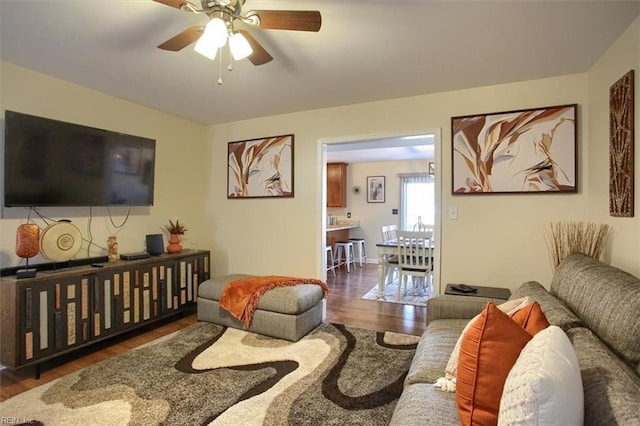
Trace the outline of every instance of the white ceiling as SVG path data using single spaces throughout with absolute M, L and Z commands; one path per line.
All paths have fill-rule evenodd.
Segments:
M 223 85 L 217 86 L 219 65 L 195 53 L 190 47 L 178 52 L 162 51 L 156 46 L 190 26 L 207 22 L 205 16 L 191 14 L 148 0 L 0 0 L 1 56 L 3 60 L 144 105 L 205 124 L 212 124 L 270 115 L 576 73 L 585 72 L 637 16 L 640 10 L 640 2 L 574 0 L 570 1 L 536 0 L 527 1 L 329 0 L 247 0 L 243 9 L 320 10 L 323 20 L 319 33 L 267 30 L 249 30 L 274 58 L 272 62 L 256 67 L 246 60 L 236 63 L 232 73 L 222 69 Z
M 327 145 L 327 162 L 344 162 L 349 163 L 412 160 L 422 159 L 426 160 L 434 158 L 434 135 L 427 134 L 422 135 L 391 137 Z

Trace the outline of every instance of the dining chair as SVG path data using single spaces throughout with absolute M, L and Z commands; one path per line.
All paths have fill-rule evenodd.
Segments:
M 398 230 L 397 225 L 389 225 L 389 236 L 391 240 L 397 240 L 398 236 L 397 234 Z
M 421 216 L 418 216 L 418 221 L 413 227 L 413 231 L 416 231 L 421 232 L 429 230 L 427 225 L 422 222 Z
M 422 292 L 428 290 L 432 277 L 432 269 L 433 249 L 431 240 L 433 235 L 431 232 L 398 231 L 398 261 L 400 272 L 400 278 L 398 284 L 397 300 L 399 301 L 402 287 L 404 284 L 405 295 L 407 291 L 407 283 L 410 275 L 414 290 L 418 289 Z
M 393 255 L 388 257 L 383 265 L 384 270 L 383 275 L 385 278 L 385 285 L 394 282 L 397 274 L 399 279 L 399 268 L 397 256 Z M 381 226 L 382 241 L 384 242 L 389 241 L 396 238 L 392 238 L 390 228 L 392 226 Z
M 381 229 L 382 241 L 385 242 L 390 240 L 390 233 L 389 226 L 382 226 Z

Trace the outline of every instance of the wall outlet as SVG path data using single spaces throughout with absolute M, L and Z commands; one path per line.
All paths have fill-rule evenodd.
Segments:
M 351 213 L 349 211 L 346 216 L 348 216 L 346 217 L 350 219 L 351 217 Z
M 392 215 L 398 215 L 398 209 L 394 209 L 396 208 L 392 209 Z
M 448 218 L 451 220 L 457 220 L 458 218 L 458 212 L 457 207 L 449 207 L 448 210 Z

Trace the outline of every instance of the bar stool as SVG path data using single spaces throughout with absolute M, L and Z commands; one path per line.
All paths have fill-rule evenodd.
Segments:
M 350 264 L 356 265 L 355 264 L 354 247 L 353 242 L 349 241 L 335 241 L 336 250 L 336 254 L 337 266 L 346 265 L 347 272 L 350 272 Z M 341 260 L 344 256 L 344 262 Z
M 326 250 L 326 259 L 328 264 L 327 265 L 327 271 L 331 270 L 333 273 L 334 278 L 336 276 L 335 267 L 336 267 L 335 263 L 335 259 L 333 253 L 332 247 L 327 245 Z
M 366 265 L 366 247 L 364 238 L 349 238 L 349 241 L 353 242 L 356 255 L 354 260 L 359 262 L 361 269 L 363 266 L 363 261 Z

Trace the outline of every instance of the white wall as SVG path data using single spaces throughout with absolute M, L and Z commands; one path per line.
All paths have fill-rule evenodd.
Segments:
M 457 196 L 450 195 L 451 140 L 450 121 L 451 116 L 573 103 L 579 103 L 580 158 L 585 158 L 586 142 L 586 118 L 583 111 L 588 104 L 588 79 L 586 73 L 527 82 L 487 87 L 282 115 L 219 125 L 213 128 L 212 192 L 208 194 L 208 203 L 215 206 L 216 218 L 225 226 L 218 226 L 213 245 L 221 254 L 214 264 L 215 272 L 282 273 L 321 276 L 321 220 L 322 158 L 321 141 L 341 138 L 346 136 L 396 132 L 405 133 L 427 129 L 442 129 L 442 155 L 443 209 L 453 206 L 458 207 L 459 221 L 445 220 L 442 225 L 441 281 L 504 286 L 514 288 L 522 282 L 534 279 L 548 284 L 551 273 L 543 235 L 544 224 L 552 220 L 585 218 L 587 199 L 584 190 L 585 170 L 580 168 L 580 194 Z M 295 198 L 284 200 L 227 200 L 225 194 L 226 142 L 285 133 L 295 133 Z
M 586 163 L 590 173 L 587 190 L 589 194 L 588 212 L 591 220 L 610 224 L 614 230 L 613 242 L 609 258 L 610 263 L 640 277 L 640 203 L 640 147 L 640 60 L 640 17 L 631 25 L 602 57 L 589 73 L 589 121 L 588 156 Z M 631 69 L 635 70 L 635 204 L 635 218 L 617 218 L 609 216 L 609 178 L 608 174 L 609 158 L 609 87 Z
M 163 226 L 171 219 L 179 218 L 186 223 L 188 230 L 183 240 L 183 247 L 190 248 L 194 245 L 200 248 L 207 248 L 211 243 L 205 232 L 202 193 L 209 193 L 207 178 L 210 156 L 205 127 L 199 124 L 72 84 L 4 62 L 1 67 L 1 108 L 156 139 L 156 159 L 155 202 L 153 207 L 133 207 L 126 225 L 119 231 L 111 224 L 106 207 L 93 207 L 93 218 L 90 228 L 94 243 L 105 248 L 108 235 L 117 234 L 120 253 L 142 251 L 145 247 L 145 234 L 163 233 Z M 4 208 L 0 220 L 0 266 L 17 266 L 19 259 L 15 254 L 15 230 L 22 223 L 26 223 L 28 210 L 23 208 Z M 53 219 L 70 219 L 81 231 L 84 238 L 90 238 L 89 227 L 89 208 L 42 208 L 41 213 Z M 98 256 L 106 255 L 106 250 L 94 247 L 88 254 L 86 242 L 77 257 Z M 127 213 L 126 207 L 112 207 L 115 225 L 122 223 Z M 47 262 L 40 255 L 32 259 L 31 263 Z M 36 222 L 44 229 L 44 222 L 36 218 Z

